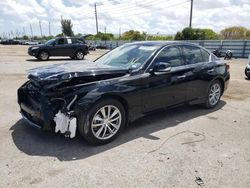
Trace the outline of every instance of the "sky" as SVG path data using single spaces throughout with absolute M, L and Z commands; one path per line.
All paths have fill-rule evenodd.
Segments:
M 31 35 L 31 25 L 34 35 L 40 36 L 39 22 L 41 23 L 42 35 L 49 35 L 49 22 L 51 34 L 55 35 L 62 32 L 60 22 L 61 17 L 72 20 L 74 33 L 88 33 L 92 34 L 96 33 L 95 13 L 94 5 L 96 2 L 99 31 L 104 32 L 106 26 L 106 32 L 110 32 L 118 34 L 121 29 L 121 33 L 131 29 L 135 30 L 144 31 L 150 34 L 174 34 L 189 25 L 190 3 L 191 0 L 95 0 L 6 0 L 0 0 L 0 36 L 17 35 Z M 193 19 L 192 26 L 195 28 L 210 28 L 217 32 L 226 27 L 235 26 L 243 26 L 250 29 L 250 0 L 194 0 L 193 9 Z

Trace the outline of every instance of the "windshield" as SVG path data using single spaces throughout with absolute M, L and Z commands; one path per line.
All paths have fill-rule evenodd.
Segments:
M 159 47 L 159 46 L 152 45 L 132 44 L 125 44 L 111 51 L 95 61 L 98 64 L 104 64 L 106 65 L 119 67 L 131 69 L 136 69 L 140 67 Z
M 52 39 L 48 41 L 44 44 L 48 45 L 52 45 L 52 44 L 55 40 L 56 39 Z

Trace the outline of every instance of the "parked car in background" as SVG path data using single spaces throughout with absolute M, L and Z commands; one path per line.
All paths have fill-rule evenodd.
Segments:
M 90 143 L 95 144 L 103 144 L 111 141 L 119 135 L 126 124 L 152 111 L 163 108 L 170 108 L 186 104 L 202 104 L 207 108 L 213 108 L 218 104 L 222 95 L 227 88 L 230 79 L 229 66 L 202 47 L 194 44 L 179 42 L 137 42 L 127 44 L 120 46 L 100 57 L 94 62 L 85 61 L 84 63 L 75 62 L 71 63 L 52 65 L 33 69 L 28 72 L 28 76 L 29 80 L 18 89 L 18 102 L 20 106 L 22 115 L 31 125 L 44 130 L 51 130 L 62 133 L 71 138 L 75 136 L 76 130 Z
M 90 51 L 95 51 L 96 49 L 96 45 L 91 43 L 88 45 L 89 52 Z
M 38 45 L 39 43 L 40 42 L 36 41 L 30 40 L 32 41 L 26 41 L 25 40 L 24 45 Z
M 98 44 L 100 45 L 96 45 L 96 49 L 108 49 L 107 45 L 103 44 Z
M 6 45 L 15 45 L 19 44 L 19 41 L 18 40 L 10 39 L 3 39 L 1 42 L 1 44 Z
M 224 59 L 229 59 L 230 60 L 233 56 L 233 52 L 231 50 L 227 50 L 224 54 L 221 49 L 216 49 L 212 51 L 213 54 L 218 57 L 224 57 Z
M 47 60 L 52 56 L 68 56 L 73 59 L 77 59 L 79 60 L 84 59 L 84 56 L 88 54 L 88 48 L 87 46 L 82 39 L 77 38 L 73 38 L 61 37 L 59 38 L 52 39 L 43 44 L 39 45 L 35 45 L 28 48 L 28 54 L 35 57 L 40 60 Z
M 248 63 L 245 69 L 245 74 L 248 78 L 249 80 L 250 78 L 250 55 L 249 53 L 248 62 Z

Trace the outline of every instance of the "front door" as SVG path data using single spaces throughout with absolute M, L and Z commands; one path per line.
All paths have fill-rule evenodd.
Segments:
M 177 46 L 168 46 L 161 50 L 157 55 L 149 69 L 153 68 L 157 63 L 162 62 L 169 63 L 171 66 L 171 72 L 154 72 L 154 74 L 147 72 L 143 74 L 142 81 L 144 90 L 143 94 L 142 99 L 144 106 L 144 112 L 151 111 L 160 108 L 167 107 L 179 104 L 185 102 L 187 99 L 187 88 L 188 86 L 186 76 L 187 71 L 185 67 L 183 58 L 181 54 L 180 48 Z

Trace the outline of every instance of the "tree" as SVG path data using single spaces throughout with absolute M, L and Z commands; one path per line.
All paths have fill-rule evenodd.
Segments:
M 246 33 L 246 39 L 250 39 L 250 30 L 247 30 Z
M 152 35 L 148 35 L 147 38 L 147 40 L 150 40 L 148 41 L 152 40 L 156 41 L 159 40 L 163 40 L 161 41 L 166 40 L 173 40 L 174 39 L 173 36 L 168 35 L 170 36 L 155 35 L 153 37 Z
M 222 36 L 223 39 L 242 39 L 246 38 L 247 30 L 245 27 L 237 27 L 233 26 L 235 27 L 229 27 L 224 29 L 220 32 Z
M 104 40 L 102 41 L 108 40 L 112 40 L 114 37 L 115 36 L 111 33 L 106 33 L 98 32 L 98 34 L 89 36 L 85 39 L 92 40 Z
M 205 40 L 218 39 L 219 37 L 219 35 L 212 30 L 211 29 L 207 29 L 193 28 L 185 27 L 181 32 L 177 32 L 175 36 L 175 40 Z
M 201 29 L 204 31 L 205 35 L 205 39 L 208 40 L 214 40 L 219 39 L 220 35 L 219 37 L 219 34 L 218 34 L 211 29 Z
M 61 21 L 62 33 L 67 36 L 74 36 L 73 29 L 72 31 L 73 24 L 72 24 L 70 19 L 63 19 L 62 17 Z
M 25 35 L 21 38 L 24 40 L 29 40 L 29 37 L 26 35 Z
M 174 39 L 177 40 L 183 40 L 183 37 L 182 32 L 180 32 L 178 31 L 175 36 Z
M 62 33 L 60 33 L 55 36 L 57 37 L 63 37 L 65 35 Z
M 145 34 L 147 33 L 142 34 L 144 33 L 141 34 L 139 31 L 132 30 L 128 30 L 130 31 L 127 31 L 123 33 L 121 39 L 124 40 L 140 40 L 138 41 L 143 40 L 147 39 L 146 38 Z

